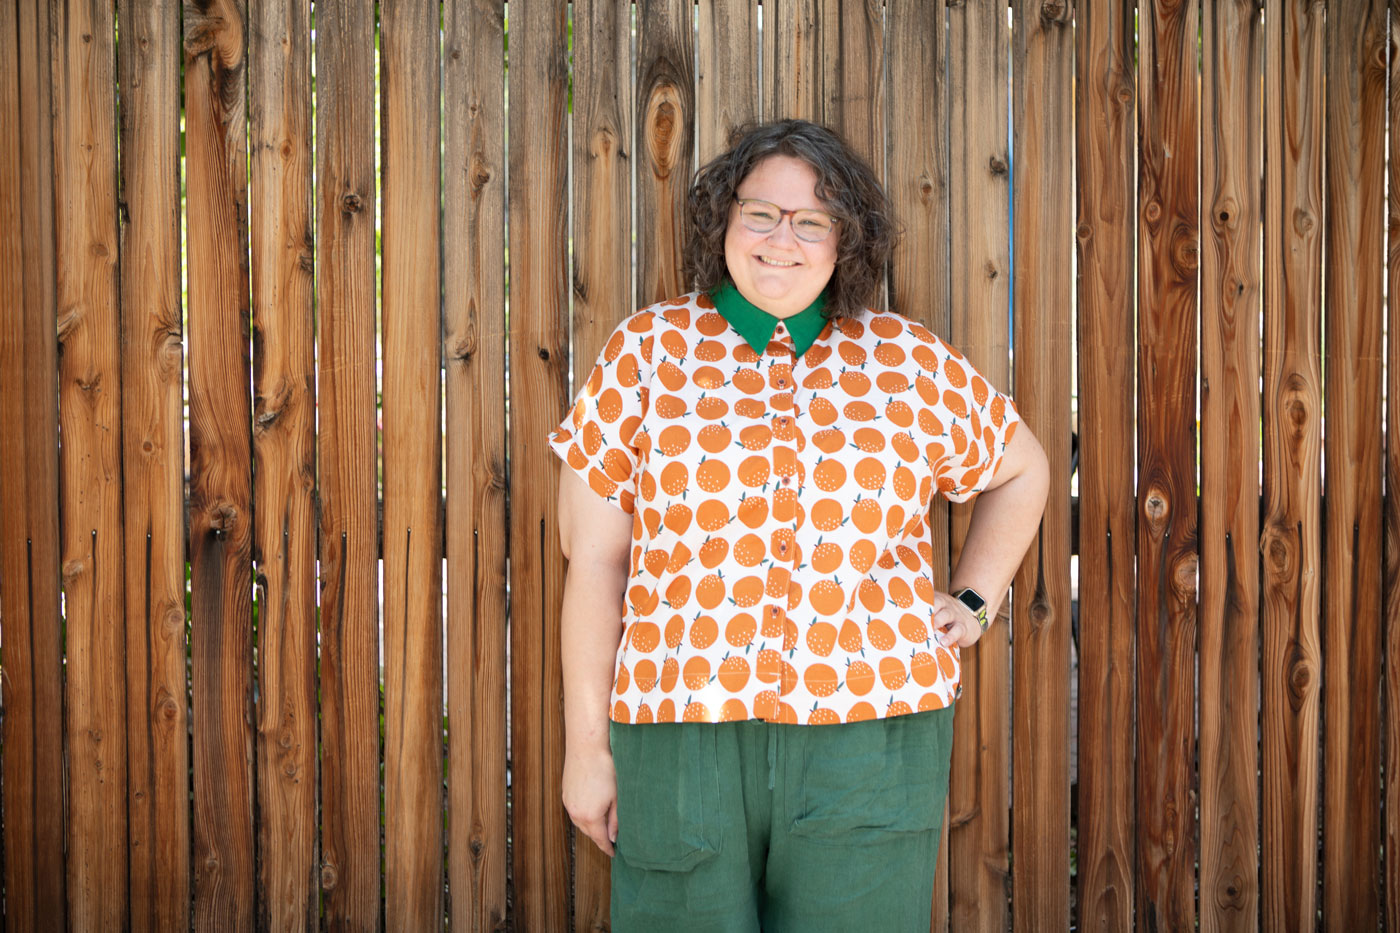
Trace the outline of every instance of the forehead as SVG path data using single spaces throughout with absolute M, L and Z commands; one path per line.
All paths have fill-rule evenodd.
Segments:
M 809 208 L 823 209 L 825 205 L 816 192 L 818 180 L 815 171 L 805 161 L 786 155 L 771 155 L 758 162 L 737 187 L 736 191 L 739 197 L 765 199 L 788 209 Z

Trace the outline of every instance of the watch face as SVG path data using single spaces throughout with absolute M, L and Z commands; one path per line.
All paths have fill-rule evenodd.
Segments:
M 981 596 L 971 589 L 962 589 L 955 597 L 961 601 L 974 613 L 979 613 L 985 608 L 986 602 Z

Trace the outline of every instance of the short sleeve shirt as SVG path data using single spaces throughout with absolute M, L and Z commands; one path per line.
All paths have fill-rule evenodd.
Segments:
M 610 715 L 620 723 L 746 720 L 823 724 L 887 717 L 946 707 L 958 695 L 959 652 L 938 642 L 933 629 L 934 557 L 927 515 L 933 495 L 968 501 L 989 483 L 1019 422 L 1013 403 L 981 377 L 960 353 L 922 326 L 890 311 L 828 321 L 799 358 L 788 326 L 779 320 L 763 353 L 757 352 L 718 311 L 708 294 L 693 293 L 645 308 L 615 329 L 568 414 L 549 439 L 552 448 L 594 491 L 633 516 L 631 555 Z

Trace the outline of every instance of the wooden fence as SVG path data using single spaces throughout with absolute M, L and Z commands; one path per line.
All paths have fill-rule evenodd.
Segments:
M 892 305 L 953 339 L 1016 398 L 1052 458 L 1053 494 L 1003 622 L 966 656 L 946 835 L 931 925 L 942 930 L 1400 930 L 1400 501 L 1382 495 L 1400 476 L 1400 395 L 1400 93 L 1400 4 L 1371 0 L 1015 0 L 764 0 L 513 0 L 205 0 L 0 2 L 0 288 L 0 669 L 3 673 L 3 900 L 6 929 L 606 929 L 607 860 L 571 832 L 558 798 L 562 756 L 557 618 L 564 565 L 555 540 L 556 465 L 544 440 L 614 323 L 637 306 L 684 290 L 679 263 L 686 182 L 738 122 L 788 114 L 840 127 L 884 176 L 906 229 L 888 284 Z M 956 553 L 968 514 L 939 507 L 935 548 Z

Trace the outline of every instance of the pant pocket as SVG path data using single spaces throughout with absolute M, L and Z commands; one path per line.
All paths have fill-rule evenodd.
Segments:
M 864 844 L 878 841 L 892 833 L 922 832 L 939 828 L 947 789 L 951 738 L 951 709 L 853 724 L 803 727 L 813 733 L 805 751 L 799 815 L 790 828 L 794 834 L 841 844 Z
M 661 724 L 625 725 L 613 723 L 610 729 L 618 792 L 618 821 L 617 856 L 636 869 L 686 872 L 717 854 L 720 846 L 718 768 L 714 727 L 702 724 Z

